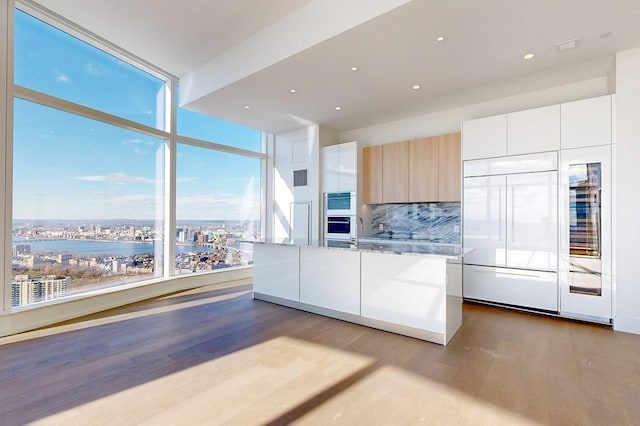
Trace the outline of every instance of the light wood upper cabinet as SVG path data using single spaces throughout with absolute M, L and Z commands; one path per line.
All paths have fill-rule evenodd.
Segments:
M 363 203 L 368 204 L 422 202 L 461 201 L 461 133 L 449 134 L 389 144 L 372 146 L 363 148 Z
M 383 145 L 375 145 L 377 146 L 363 147 L 363 200 L 364 204 L 378 204 L 383 202 L 382 181 L 382 161 Z
M 439 197 L 439 136 L 414 140 L 409 141 L 408 170 L 408 202 L 429 202 L 438 201 Z
M 438 201 L 461 201 L 461 135 L 459 132 L 438 136 Z
M 408 201 L 408 163 L 409 143 L 406 141 L 382 145 L 382 203 L 399 203 Z

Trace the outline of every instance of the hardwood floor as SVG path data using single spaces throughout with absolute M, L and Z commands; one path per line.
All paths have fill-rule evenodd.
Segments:
M 241 424 L 404 424 L 506 424 L 609 425 L 640 424 L 640 336 L 614 332 L 605 327 L 507 311 L 480 305 L 465 304 L 463 326 L 447 347 L 371 329 L 251 299 L 250 283 L 226 288 L 212 287 L 173 294 L 35 331 L 0 339 L 0 425 L 29 424 Z

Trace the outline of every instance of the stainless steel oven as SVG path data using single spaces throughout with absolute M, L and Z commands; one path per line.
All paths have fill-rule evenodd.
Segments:
M 356 237 L 356 223 L 355 216 L 327 216 L 325 222 L 325 231 L 324 236 L 325 240 L 342 240 L 355 241 Z
M 356 196 L 355 192 L 333 192 L 324 194 L 324 201 L 325 217 L 334 216 L 357 216 L 356 201 Z
M 324 194 L 324 240 L 330 240 L 355 241 L 357 225 L 355 219 L 357 215 L 356 198 L 355 192 L 331 192 Z

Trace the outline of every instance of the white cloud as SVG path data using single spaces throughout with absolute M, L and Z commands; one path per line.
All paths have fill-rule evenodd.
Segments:
M 122 142 L 123 145 L 134 145 L 141 144 L 144 142 L 140 139 L 135 138 L 133 139 L 124 139 Z
M 132 194 L 128 195 L 124 195 L 111 198 L 108 202 L 113 203 L 119 203 L 123 204 L 134 203 L 147 203 L 151 202 L 160 201 L 160 197 L 155 195 L 137 194 Z
M 104 175 L 78 176 L 73 178 L 81 181 L 98 182 L 102 182 L 119 184 L 136 183 L 153 183 L 155 180 L 144 177 L 127 175 L 126 173 L 110 173 L 112 174 Z
M 143 155 L 148 154 L 148 151 L 141 149 L 137 147 L 134 147 L 132 151 L 133 151 L 134 155 L 135 154 Z
M 101 75 L 102 73 L 97 66 L 90 62 L 85 65 L 85 70 L 88 74 L 96 76 Z
M 56 75 L 56 81 L 62 83 L 70 83 L 71 79 L 55 67 L 54 72 Z
M 179 183 L 186 183 L 196 181 L 199 179 L 195 177 L 178 177 L 180 178 L 176 178 L 176 182 Z

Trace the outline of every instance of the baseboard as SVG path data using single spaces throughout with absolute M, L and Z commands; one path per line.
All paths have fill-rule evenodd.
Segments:
M 255 299 L 277 304 L 288 307 L 305 311 L 324 316 L 348 322 L 398 334 L 443 345 L 448 343 L 444 334 L 383 321 L 321 307 L 265 294 L 253 292 L 253 298 Z
M 635 334 L 640 334 L 640 319 L 636 318 L 627 318 L 616 316 L 613 321 L 613 327 L 615 331 L 625 332 Z

